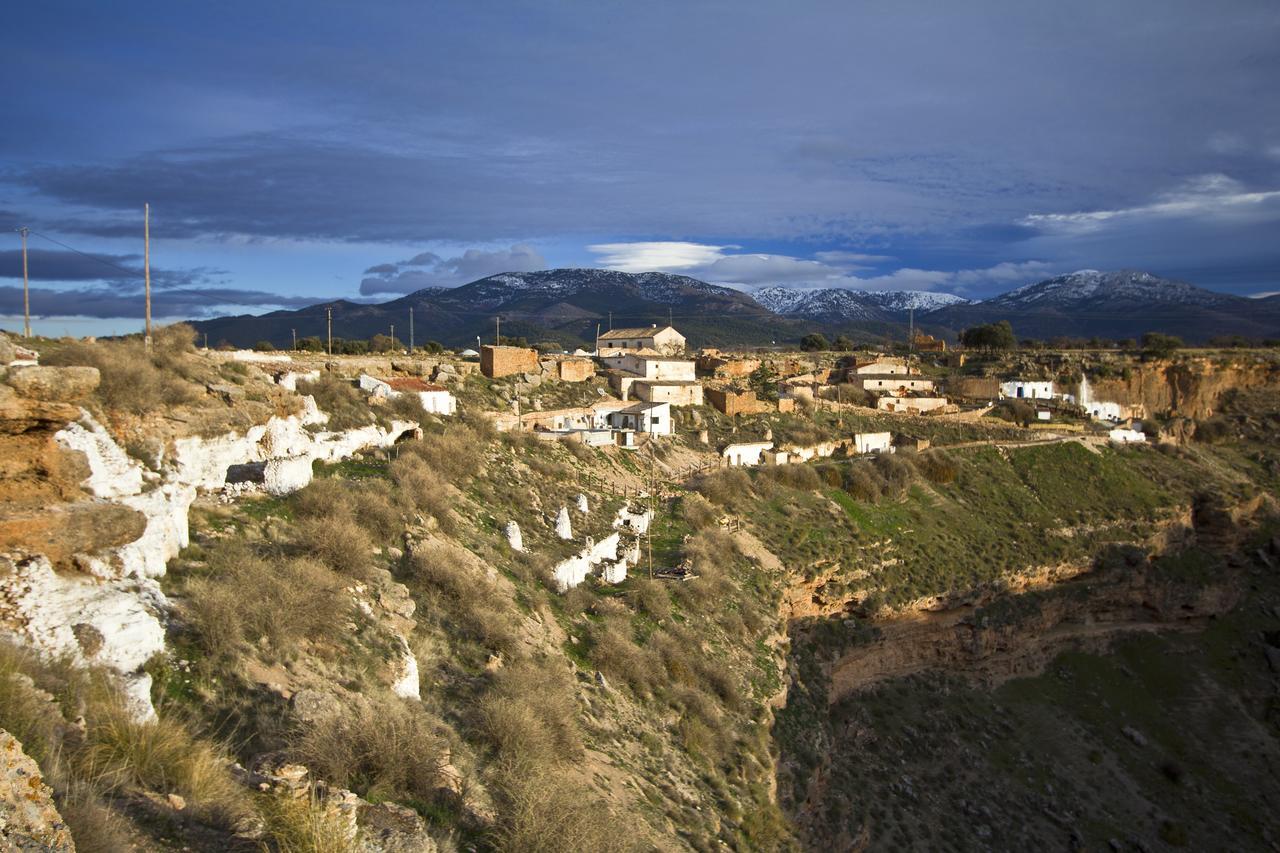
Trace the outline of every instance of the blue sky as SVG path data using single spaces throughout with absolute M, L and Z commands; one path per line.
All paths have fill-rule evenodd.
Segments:
M 1135 267 L 1244 295 L 1280 290 L 1280 10 L 1275 2 L 963 3 L 546 2 L 105 4 L 50 1 L 9 9 L 0 37 L 5 119 L 0 125 L 0 325 L 10 326 L 20 290 L 17 225 L 30 226 L 36 328 L 51 333 L 132 329 L 140 315 L 141 205 L 150 201 L 158 313 L 173 317 L 267 310 L 336 297 L 382 299 L 430 285 L 452 286 L 499 271 L 578 265 L 679 272 L 748 289 L 770 286 L 938 289 L 978 298 L 1072 269 Z M 47 237 L 97 257 L 74 255 Z

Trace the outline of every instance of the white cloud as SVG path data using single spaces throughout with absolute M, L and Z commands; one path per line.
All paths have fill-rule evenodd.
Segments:
M 1269 209 L 1272 202 L 1280 202 L 1280 190 L 1262 191 L 1247 191 L 1239 181 L 1219 172 L 1195 177 L 1176 190 L 1162 194 L 1149 204 L 1125 208 L 1068 213 L 1032 214 L 1023 218 L 1022 223 L 1048 232 L 1079 233 L 1098 231 L 1106 223 L 1168 218 L 1184 218 L 1222 220 L 1253 220 L 1280 217 L 1280 212 Z
M 653 271 L 674 272 L 707 265 L 721 258 L 725 249 L 737 248 L 733 246 L 719 246 L 687 242 L 667 241 L 598 244 L 586 246 L 589 251 L 600 256 L 599 261 L 604 267 L 625 272 L 646 272 Z

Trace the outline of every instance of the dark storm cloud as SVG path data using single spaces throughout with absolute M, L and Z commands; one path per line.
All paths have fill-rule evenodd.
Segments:
M 69 251 L 28 248 L 28 279 L 32 281 L 83 282 L 95 281 L 141 283 L 144 278 L 141 255 L 96 253 L 85 254 Z M 153 267 L 150 273 L 155 286 L 197 286 L 215 282 L 225 275 L 225 271 L 207 268 L 197 268 L 180 270 Z M 20 249 L 0 251 L 0 278 L 22 279 L 22 253 Z
M 42 68 L 34 83 L 11 91 L 6 125 L 29 130 L 0 135 L 6 210 L 29 202 L 66 234 L 136 239 L 141 203 L 153 204 L 153 233 L 164 239 L 248 241 L 298 238 L 332 242 L 444 243 L 690 241 L 726 246 L 779 241 L 831 249 L 895 256 L 904 269 L 951 272 L 1048 259 L 1056 265 L 1132 266 L 1160 256 L 1161 241 L 1203 268 L 1216 264 L 1223 217 L 1212 209 L 1177 217 L 1144 210 L 1199 176 L 1225 175 L 1248 194 L 1280 189 L 1280 7 L 1272 2 L 1134 2 L 899 4 L 709 2 L 686 4 L 376 4 L 376 8 L 275 4 L 82 9 L 73 22 L 95 37 L 69 41 L 59 3 L 23 5 L 17 25 L 0 30 L 0 55 L 18 68 Z M 430 252 L 419 262 L 368 272 L 361 287 L 368 294 L 458 281 L 473 273 Z M 1237 264 L 1256 269 L 1274 238 L 1255 222 L 1229 240 Z M 1125 219 L 1099 220 L 1087 238 L 1034 217 L 1137 210 Z M 136 16 L 146 15 L 148 38 L 137 38 Z M 424 25 L 440 37 L 422 42 Z
M 314 297 L 285 297 L 278 294 L 229 288 L 207 288 L 200 291 L 181 291 L 153 290 L 152 303 L 153 317 L 205 317 L 225 314 L 230 307 L 296 308 L 315 303 Z M 64 290 L 34 287 L 30 291 L 31 314 L 38 317 L 79 316 L 98 318 L 142 317 L 144 310 L 144 296 L 142 292 L 126 291 L 108 288 L 80 288 Z M 22 286 L 0 286 L 0 314 L 16 315 L 22 312 Z
M 509 248 L 492 251 L 469 249 L 460 256 L 444 259 L 433 253 L 424 252 L 404 261 L 376 265 L 365 271 L 367 277 L 361 281 L 360 292 L 363 296 L 382 294 L 404 294 L 431 287 L 453 287 L 498 273 L 531 271 L 546 268 L 545 258 L 532 246 L 517 243 Z

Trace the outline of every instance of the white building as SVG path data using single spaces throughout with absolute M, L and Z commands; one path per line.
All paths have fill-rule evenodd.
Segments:
M 1109 440 L 1113 443 L 1117 444 L 1146 443 L 1146 434 L 1138 430 L 1123 428 L 1116 428 L 1109 431 Z
M 722 457 L 728 466 L 754 466 L 760 464 L 763 454 L 773 448 L 773 442 L 769 441 L 731 444 L 725 447 L 722 453 Z
M 640 402 L 612 412 L 608 416 L 608 425 L 614 429 L 648 433 L 655 436 L 672 434 L 673 429 L 672 424 L 671 407 L 670 403 L 648 403 Z
M 612 329 L 599 336 L 598 346 L 601 353 L 607 350 L 652 350 L 662 354 L 672 355 L 684 351 L 686 339 L 672 327 L 653 325 L 649 327 Z
M 703 401 L 703 386 L 695 380 L 648 380 L 634 379 L 629 388 L 638 400 L 649 402 L 666 402 L 676 406 L 687 405 L 701 405 Z
M 1054 383 L 1050 381 L 1011 380 L 1001 383 L 1000 392 L 1002 397 L 1020 399 L 1051 399 L 1055 397 Z
M 854 434 L 853 439 L 855 452 L 859 454 L 880 453 L 894 453 L 891 432 L 876 432 L 878 433 Z
M 615 364 L 617 368 L 638 378 L 648 380 L 696 381 L 695 362 L 691 360 L 633 353 L 623 353 L 616 359 Z
M 452 415 L 456 413 L 457 400 L 444 386 L 436 385 L 414 377 L 396 377 L 385 380 L 370 376 L 362 373 L 358 380 L 359 387 L 369 393 L 372 398 L 391 399 L 407 394 L 416 396 L 425 412 L 443 415 Z
M 935 386 L 932 379 L 922 377 L 898 374 L 894 375 L 873 375 L 859 376 L 853 383 L 860 383 L 862 388 L 867 391 L 887 392 L 901 396 L 909 392 L 932 392 Z

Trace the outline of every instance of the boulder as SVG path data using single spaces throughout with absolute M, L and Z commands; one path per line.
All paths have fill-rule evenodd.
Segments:
M 312 689 L 301 689 L 294 693 L 290 700 L 290 709 L 294 717 L 305 723 L 314 723 L 333 717 L 342 711 L 343 703 L 333 694 Z
M 357 809 L 356 821 L 359 828 L 365 850 L 383 853 L 434 853 L 437 847 L 434 841 L 427 833 L 425 821 L 413 809 L 391 802 L 384 802 L 376 804 L 361 801 Z
M 0 333 L 0 366 L 7 365 L 17 358 L 16 348 L 6 334 Z
M 559 511 L 556 521 L 556 535 L 562 539 L 569 540 L 573 538 L 571 523 L 569 513 L 566 507 L 562 507 Z
M 56 367 L 46 366 L 27 366 L 10 371 L 7 382 L 24 397 L 53 402 L 77 402 L 92 393 L 100 384 L 100 375 L 97 368 L 84 366 Z
M 48 853 L 74 853 L 75 847 L 69 828 L 63 821 L 53 801 L 53 792 L 45 782 L 38 766 L 23 750 L 21 743 L 6 731 L 0 729 L 0 847 L 6 850 L 21 851 L 44 851 Z
M 509 521 L 505 527 L 505 535 L 509 545 L 513 551 L 522 552 L 524 551 L 521 529 L 516 521 Z

